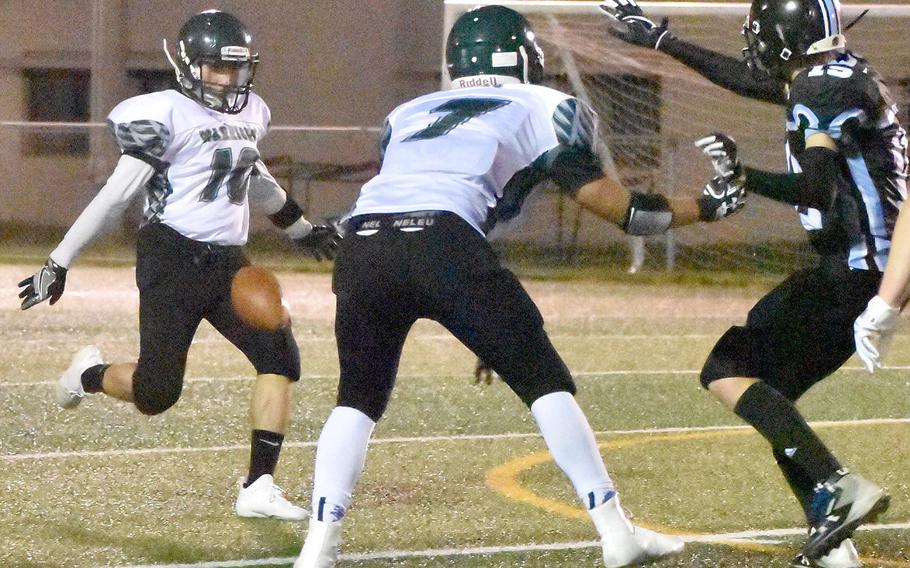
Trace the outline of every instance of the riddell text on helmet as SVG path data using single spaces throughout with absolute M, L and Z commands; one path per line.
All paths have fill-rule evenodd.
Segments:
M 453 80 L 453 85 L 458 88 L 471 87 L 495 87 L 500 86 L 503 84 L 497 76 L 474 76 L 466 78 L 460 78 Z

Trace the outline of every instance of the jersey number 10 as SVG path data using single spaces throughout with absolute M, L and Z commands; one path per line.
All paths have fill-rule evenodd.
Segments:
M 237 205 L 243 204 L 245 200 L 253 167 L 260 157 L 259 153 L 255 148 L 245 147 L 240 152 L 235 166 L 233 162 L 233 153 L 231 148 L 223 148 L 215 150 L 211 165 L 212 173 L 208 182 L 204 188 L 200 197 L 200 201 L 209 202 L 216 200 L 220 188 L 227 177 L 227 194 L 230 202 Z

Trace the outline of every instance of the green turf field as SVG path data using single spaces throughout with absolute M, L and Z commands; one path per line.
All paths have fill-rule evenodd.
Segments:
M 252 384 L 250 365 L 206 324 L 192 347 L 184 395 L 178 405 L 160 417 L 146 418 L 127 405 L 96 395 L 71 412 L 58 409 L 51 400 L 52 385 L 78 347 L 96 343 L 108 360 L 133 359 L 137 353 L 137 299 L 130 268 L 76 267 L 60 304 L 19 312 L 14 283 L 35 269 L 34 265 L 0 265 L 0 337 L 3 347 L 0 369 L 0 567 L 289 566 L 300 547 L 306 525 L 236 518 L 231 511 L 238 478 L 245 474 L 248 450 L 247 406 Z M 730 325 L 740 321 L 768 284 L 732 287 L 621 283 L 585 280 L 525 282 L 545 316 L 550 334 L 578 379 L 580 401 L 598 434 L 605 460 L 636 523 L 687 535 L 691 541 L 683 555 L 655 567 L 784 567 L 797 550 L 803 533 L 801 514 L 778 473 L 764 441 L 723 410 L 697 383 L 697 370 L 716 339 Z M 380 422 L 346 523 L 342 567 L 595 567 L 601 565 L 595 532 L 567 482 L 548 457 L 526 408 L 500 382 L 483 388 L 472 384 L 473 356 L 434 323 L 417 324 L 404 352 L 398 388 L 387 416 Z M 854 362 L 809 393 L 800 405 L 845 462 L 888 488 L 894 500 L 881 525 L 855 535 L 867 565 L 910 568 L 910 335 L 898 336 L 886 370 L 871 377 Z M 327 273 L 279 273 L 290 302 L 305 375 L 295 392 L 294 421 L 276 477 L 292 500 L 308 505 L 315 441 L 333 405 L 337 363 L 332 332 L 333 304 Z

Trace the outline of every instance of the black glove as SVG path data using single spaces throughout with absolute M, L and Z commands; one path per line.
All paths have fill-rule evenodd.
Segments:
M 317 260 L 330 259 L 334 259 L 336 250 L 341 240 L 341 236 L 333 226 L 327 225 L 314 225 L 311 231 L 301 238 L 293 239 L 293 243 L 307 254 L 314 256 Z
M 706 185 L 702 197 L 698 198 L 699 214 L 699 219 L 704 222 L 710 222 L 719 220 L 731 215 L 744 206 L 746 193 L 743 186 L 738 178 L 715 177 Z
M 18 297 L 23 299 L 20 309 L 25 310 L 45 300 L 50 299 L 50 305 L 55 304 L 64 292 L 67 270 L 66 268 L 56 264 L 52 259 L 48 258 L 44 265 L 34 275 L 22 280 L 17 285 L 23 289 L 19 292 Z
M 695 144 L 705 154 L 711 159 L 716 175 L 725 178 L 741 178 L 743 175 L 742 167 L 737 155 L 737 147 L 734 139 L 722 133 L 714 133 L 696 141 Z
M 600 7 L 607 15 L 624 25 L 618 26 L 610 26 L 609 31 L 612 35 L 628 43 L 648 48 L 657 49 L 661 41 L 671 34 L 668 30 L 668 19 L 664 18 L 659 26 L 645 16 L 635 0 L 606 0 Z
M 488 385 L 492 384 L 494 378 L 498 377 L 498 374 L 484 361 L 480 358 L 478 358 L 475 365 L 474 375 L 475 377 L 475 384 L 484 384 Z

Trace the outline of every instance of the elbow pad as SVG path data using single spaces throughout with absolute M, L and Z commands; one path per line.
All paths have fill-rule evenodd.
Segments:
M 664 232 L 671 226 L 673 216 L 668 200 L 664 195 L 656 193 L 644 193 L 632 190 L 629 207 L 622 228 L 627 234 L 641 236 L 660 234 Z

